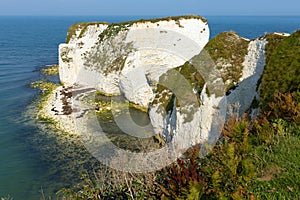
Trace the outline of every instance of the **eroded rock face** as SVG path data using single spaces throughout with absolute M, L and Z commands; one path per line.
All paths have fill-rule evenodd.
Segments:
M 206 20 L 198 16 L 187 16 L 185 17 L 179 17 L 140 21 L 108 25 L 99 23 L 85 24 L 80 24 L 76 27 L 73 27 L 71 33 L 69 33 L 69 44 L 60 44 L 59 49 L 60 80 L 66 85 L 80 84 L 93 86 L 98 90 L 109 95 L 118 95 L 122 94 L 130 101 L 136 104 L 146 107 L 153 100 L 154 96 L 152 91 L 151 84 L 157 82 L 160 76 L 168 70 L 181 65 L 199 53 L 208 41 L 209 37 L 209 29 Z

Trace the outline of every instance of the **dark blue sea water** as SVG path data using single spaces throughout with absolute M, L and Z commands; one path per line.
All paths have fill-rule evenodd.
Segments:
M 65 184 L 54 177 L 50 177 L 48 163 L 41 159 L 41 154 L 28 139 L 32 135 L 40 131 L 42 131 L 32 126 L 26 125 L 29 119 L 23 116 L 26 107 L 32 103 L 38 94 L 36 90 L 29 88 L 28 84 L 33 81 L 40 79 L 42 75 L 37 71 L 47 65 L 57 63 L 57 50 L 58 44 L 64 42 L 68 28 L 72 23 L 83 21 L 100 21 L 117 22 L 143 18 L 147 17 L 0 17 L 0 197 L 9 195 L 16 199 L 39 199 L 41 196 L 41 188 L 48 192 L 52 192 L 49 186 L 54 184 L 61 185 Z M 291 33 L 300 28 L 300 17 L 207 17 L 210 27 L 212 37 L 220 32 L 232 30 L 247 38 L 254 38 L 262 35 L 266 32 L 287 32 Z M 52 147 L 49 146 L 50 152 Z

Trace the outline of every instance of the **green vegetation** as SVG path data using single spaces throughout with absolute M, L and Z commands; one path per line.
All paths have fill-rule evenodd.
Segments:
M 225 124 L 220 141 L 214 147 L 204 146 L 211 152 L 205 157 L 200 159 L 201 149 L 197 146 L 191 148 L 175 163 L 155 173 L 135 174 L 119 172 L 105 167 L 100 168 L 98 162 L 94 165 L 97 170 L 92 169 L 79 180 L 76 186 L 60 190 L 58 194 L 61 199 L 211 199 L 297 199 L 300 195 L 300 162 L 299 158 L 300 144 L 300 30 L 288 37 L 284 37 L 272 34 L 264 36 L 269 42 L 266 48 L 267 62 L 261 82 L 260 92 L 261 98 L 261 113 L 256 120 L 252 120 L 245 114 L 241 119 L 234 115 Z M 220 34 L 205 47 L 217 64 L 224 81 L 230 80 L 227 90 L 231 89 L 241 76 L 242 64 L 249 42 L 231 32 Z M 189 62 L 184 65 L 170 71 L 164 75 L 157 86 L 154 104 L 160 104 L 162 112 L 166 113 L 171 112 L 176 100 L 176 106 L 181 106 L 175 94 L 175 88 L 169 88 L 168 85 L 176 86 L 180 76 L 184 78 L 194 91 L 180 90 L 184 92 L 179 95 L 187 99 L 188 105 L 200 105 L 198 101 L 194 102 L 189 94 L 193 92 L 200 93 L 204 84 L 203 78 Z M 96 109 L 105 108 L 97 112 L 102 126 L 112 128 L 107 132 L 117 132 L 109 136 L 114 143 L 121 148 L 136 152 L 144 151 L 155 148 L 159 148 L 163 143 L 156 143 L 162 139 L 155 137 L 143 141 L 118 134 L 117 125 L 112 126 L 113 120 L 111 105 L 106 101 L 96 99 Z M 51 83 L 39 81 L 31 84 L 32 88 L 40 88 L 42 92 L 42 103 L 48 96 L 58 85 Z M 113 110 L 120 110 L 121 115 L 124 104 L 115 102 Z M 259 102 L 255 97 L 251 107 L 259 107 Z M 94 160 L 87 155 L 83 153 L 80 158 Z M 51 119 L 44 118 L 52 124 Z M 73 165 L 79 167 L 78 162 Z M 60 150 L 66 148 L 62 145 Z M 77 143 L 73 148 L 78 148 Z M 168 84 L 162 80 L 168 80 Z M 73 159 L 77 161 L 77 155 Z M 110 126 L 105 126 L 106 122 Z M 66 157 L 70 155 L 65 153 Z
M 278 35 L 280 34 L 271 33 L 269 34 L 267 34 L 263 37 L 262 38 L 267 40 L 268 42 L 266 46 L 266 63 L 268 63 L 272 53 L 273 53 L 273 52 L 284 38 L 286 38 L 286 36 Z
M 299 83 L 291 82 L 288 72 L 283 76 L 273 68 L 278 76 L 268 76 L 270 81 L 284 83 L 290 86 L 281 88 L 284 93 L 279 93 L 276 87 L 270 86 L 274 83 L 265 83 L 263 78 L 269 75 L 265 73 L 271 71 L 267 68 L 264 73 L 262 81 L 262 89 L 269 92 L 269 101 L 263 101 L 264 105 L 261 111 L 261 115 L 256 120 L 251 121 L 247 118 L 239 119 L 236 117 L 229 119 L 223 131 L 222 139 L 219 143 L 208 156 L 201 160 L 196 159 L 192 156 L 186 156 L 190 159 L 183 159 L 174 164 L 168 172 L 167 187 L 163 189 L 165 195 L 173 199 L 184 199 L 197 196 L 195 199 L 295 199 L 299 198 L 299 178 L 300 174 L 299 170 L 300 164 L 299 160 L 300 138 L 300 118 Z M 292 68 L 299 71 L 300 66 L 297 62 L 299 53 L 298 48 L 300 43 L 298 31 L 289 38 L 283 38 L 275 36 L 271 39 L 268 35 L 270 42 L 267 48 L 267 65 L 275 65 L 284 59 L 281 65 L 285 66 L 282 70 Z M 293 80 L 297 80 L 298 71 L 291 73 L 294 75 Z M 252 105 L 257 107 L 258 103 L 255 98 Z M 197 152 L 197 148 L 192 150 Z M 189 174 L 194 171 L 194 175 Z M 183 178 L 182 174 L 186 174 Z M 191 177 L 195 177 L 194 181 Z
M 300 175 L 299 171 L 300 161 L 299 157 L 300 147 L 300 141 L 299 132 L 289 133 L 290 129 L 287 129 L 287 132 L 284 132 L 283 135 L 279 135 L 272 140 L 274 140 L 271 147 L 267 147 L 263 146 L 255 150 L 255 157 L 256 155 L 258 169 L 257 169 L 259 177 L 251 183 L 250 191 L 254 193 L 257 199 L 298 199 L 300 195 Z M 282 127 L 286 128 L 285 126 Z
M 159 105 L 158 110 L 161 114 L 165 114 L 172 110 L 173 108 L 174 107 L 170 105 L 174 105 L 174 100 L 172 91 L 167 88 L 164 86 L 160 84 L 157 84 L 156 93 L 156 95 L 152 103 L 154 105 L 160 104 Z
M 81 38 L 85 32 L 88 26 L 95 25 L 100 26 L 98 25 L 105 24 L 103 25 L 108 25 L 108 23 L 104 22 L 82 22 L 78 23 L 71 25 L 68 31 L 67 37 L 66 39 L 66 43 L 70 43 L 69 42 L 73 36 L 74 35 L 76 34 L 76 31 L 81 30 L 80 35 L 79 33 L 79 38 Z
M 67 200 L 84 200 L 89 199 L 93 200 L 100 199 L 159 199 L 159 195 L 160 193 L 159 189 L 155 186 L 155 182 L 158 176 L 154 173 L 142 174 L 138 174 L 126 173 L 107 168 L 102 171 L 101 176 L 97 177 L 97 180 L 101 180 L 105 182 L 96 182 L 91 180 L 90 177 L 85 174 L 83 176 L 84 183 L 82 185 L 78 185 L 75 189 L 63 189 L 58 192 L 60 199 Z
M 270 39 L 270 37 L 266 37 L 272 42 L 266 47 L 267 55 L 267 61 L 261 81 L 262 85 L 260 91 L 263 106 L 266 106 L 273 98 L 275 94 L 274 91 L 276 92 L 285 93 L 290 92 L 294 96 L 299 98 L 300 82 L 300 30 L 288 37 L 278 40 L 277 38 L 277 44 L 275 48 L 274 44 L 274 39 Z
M 101 70 L 106 76 L 112 72 L 119 71 L 123 69 L 126 59 L 129 54 L 135 50 L 132 43 L 125 43 L 125 39 L 127 32 L 131 26 L 135 24 L 148 22 L 152 23 L 156 23 L 162 21 L 169 21 L 174 20 L 177 25 L 181 28 L 180 21 L 182 19 L 200 19 L 206 23 L 206 19 L 199 16 L 190 15 L 186 16 L 182 16 L 161 18 L 151 19 L 144 19 L 133 21 L 109 24 L 103 32 L 99 34 L 98 39 L 97 45 L 93 47 L 91 53 L 84 53 L 85 61 L 85 67 L 90 68 L 93 70 L 97 71 Z M 67 40 L 67 44 L 72 37 L 77 31 L 82 30 L 78 36 L 80 38 L 83 36 L 88 26 L 93 25 L 98 25 L 103 23 L 94 22 L 90 23 L 83 22 L 72 25 L 69 29 Z M 61 55 L 64 62 L 71 62 L 73 59 L 68 57 L 69 50 L 67 48 Z M 113 46 L 117 46 L 119 48 L 114 48 L 113 51 L 105 47 L 105 46 L 109 47 Z M 107 45 L 102 45 L 98 45 L 101 43 L 107 43 Z
M 200 94 L 202 90 L 205 83 L 205 81 L 202 76 L 200 72 L 189 62 L 187 62 L 183 65 L 174 69 L 176 70 L 185 78 L 196 92 L 198 94 Z
M 132 47 L 129 43 L 128 45 L 124 44 L 127 46 L 125 54 L 123 55 L 118 56 L 117 58 L 113 60 L 109 66 L 105 66 L 105 68 L 103 72 L 107 75 L 113 72 L 118 71 L 122 71 L 123 67 L 124 69 L 125 62 L 127 58 L 127 57 L 131 51 Z
M 248 47 L 249 41 L 241 37 L 235 32 L 225 32 L 221 33 L 214 38 L 210 40 L 204 49 L 207 51 L 215 63 L 218 70 L 220 70 L 223 81 L 226 83 L 226 90 L 228 91 L 233 88 L 239 80 L 242 75 L 243 68 L 242 64 L 246 55 L 248 52 Z
M 108 94 L 104 92 L 97 90 L 95 94 L 97 96 L 103 96 L 110 97 L 115 96 L 117 95 L 109 94 Z
M 109 23 L 103 22 L 87 22 L 89 23 L 85 23 L 78 37 L 81 38 L 82 38 L 87 29 L 88 26 L 98 25 L 96 26 L 99 27 L 99 25 L 109 25 Z
M 55 84 L 51 82 L 40 81 L 36 81 L 30 84 L 31 87 L 36 89 L 40 89 L 42 93 L 42 96 L 45 97 L 49 95 L 54 90 L 58 87 L 58 84 Z
M 41 112 L 40 112 L 45 106 L 51 94 L 59 85 L 51 82 L 39 81 L 32 82 L 30 86 L 33 88 L 38 89 L 42 92 L 40 99 L 39 99 L 37 104 L 38 112 L 38 119 L 43 122 L 46 123 L 53 124 L 55 128 L 57 123 L 53 120 L 53 119 L 46 116 Z M 56 127 L 55 129 L 57 129 Z
M 125 101 L 120 97 L 111 97 L 103 96 L 99 94 L 95 96 L 95 111 L 100 125 L 102 129 L 106 134 L 110 141 L 119 147 L 128 150 L 136 152 L 143 152 L 147 150 L 154 150 L 160 148 L 160 144 L 156 137 L 142 138 L 133 137 L 123 132 L 115 121 L 120 117 L 125 118 L 131 117 L 131 119 L 142 126 L 146 125 L 149 121 L 147 111 L 146 109 L 142 110 L 142 108 L 135 105 L 127 101 Z M 150 129 L 149 134 L 153 135 Z
M 255 109 L 259 108 L 259 103 L 260 103 L 257 99 L 255 95 L 250 106 L 250 109 Z
M 200 16 L 194 15 L 188 15 L 186 16 L 165 17 L 164 18 L 144 19 L 143 19 L 132 21 L 117 23 L 109 24 L 106 22 L 82 22 L 74 24 L 69 28 L 66 40 L 66 43 L 70 43 L 69 42 L 73 36 L 74 35 L 76 34 L 76 31 L 81 30 L 80 35 L 79 33 L 79 38 L 81 38 L 85 32 L 88 26 L 95 25 L 99 25 L 101 24 L 108 25 L 108 30 L 104 30 L 104 32 L 103 33 L 99 35 L 100 41 L 102 41 L 104 37 L 109 37 L 115 35 L 122 30 L 125 30 L 132 25 L 136 23 L 141 23 L 148 22 L 155 23 L 161 21 L 169 21 L 173 20 L 181 27 L 179 20 L 184 19 L 199 19 L 203 21 L 204 23 L 208 23 L 206 19 Z
M 155 22 L 166 21 L 172 21 L 170 20 L 178 21 L 184 19 L 200 19 L 202 22 L 207 23 L 207 20 L 203 17 L 196 15 L 187 15 L 183 16 L 174 16 L 159 18 L 147 19 L 143 19 L 135 21 L 130 21 L 130 23 L 146 22 L 157 23 Z
M 41 71 L 43 74 L 48 75 L 55 75 L 59 74 L 59 66 L 57 65 L 53 65 L 47 68 L 43 68 Z

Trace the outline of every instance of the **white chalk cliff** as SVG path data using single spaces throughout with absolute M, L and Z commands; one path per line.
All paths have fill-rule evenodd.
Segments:
M 68 86 L 75 84 L 93 86 L 98 90 L 108 95 L 117 95 L 124 94 L 127 99 L 132 102 L 146 107 L 153 100 L 153 92 L 148 82 L 157 82 L 160 75 L 169 69 L 177 67 L 190 59 L 195 55 L 199 53 L 208 41 L 209 37 L 209 30 L 207 22 L 203 18 L 196 16 L 190 16 L 188 17 L 181 17 L 152 20 L 146 20 L 121 24 L 113 24 L 109 25 L 102 23 L 98 23 L 79 25 L 76 28 L 68 43 L 59 45 L 59 54 L 60 78 L 61 82 Z
M 66 86 L 79 85 L 94 88 L 107 95 L 123 95 L 128 101 L 149 109 L 149 115 L 155 132 L 161 136 L 179 152 L 193 145 L 200 143 L 206 143 L 213 144 L 218 138 L 222 124 L 226 118 L 228 105 L 239 105 L 238 114 L 242 114 L 249 108 L 256 94 L 257 83 L 262 74 L 265 64 L 264 51 L 266 42 L 263 38 L 247 42 L 248 46 L 241 68 L 241 76 L 234 82 L 234 86 L 226 96 L 226 80 L 222 79 L 222 71 L 215 66 L 212 59 L 201 56 L 202 51 L 209 41 L 209 29 L 206 20 L 198 16 L 187 16 L 150 20 L 144 20 L 118 24 L 94 23 L 76 24 L 69 33 L 69 43 L 59 45 L 59 73 L 61 82 Z M 227 63 L 223 61 L 223 66 Z M 189 71 L 191 66 L 193 70 Z

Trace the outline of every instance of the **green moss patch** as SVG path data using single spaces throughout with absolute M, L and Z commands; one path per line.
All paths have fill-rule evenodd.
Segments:
M 58 87 L 58 84 L 55 84 L 51 82 L 40 81 L 36 81 L 32 83 L 29 85 L 33 88 L 40 89 L 44 97 L 45 96 L 49 94 L 53 91 Z
M 42 69 L 41 72 L 46 75 L 55 75 L 59 74 L 59 66 L 57 65 L 53 65 L 47 68 Z
M 36 81 L 30 84 L 30 85 L 32 88 L 39 89 L 42 93 L 40 98 L 38 99 L 37 106 L 38 111 L 37 112 L 39 121 L 44 122 L 42 123 L 52 124 L 54 128 L 55 126 L 56 128 L 56 123 L 53 119 L 46 116 L 41 112 L 40 112 L 45 106 L 51 94 L 58 86 L 58 84 L 55 84 L 51 82 L 40 81 Z

